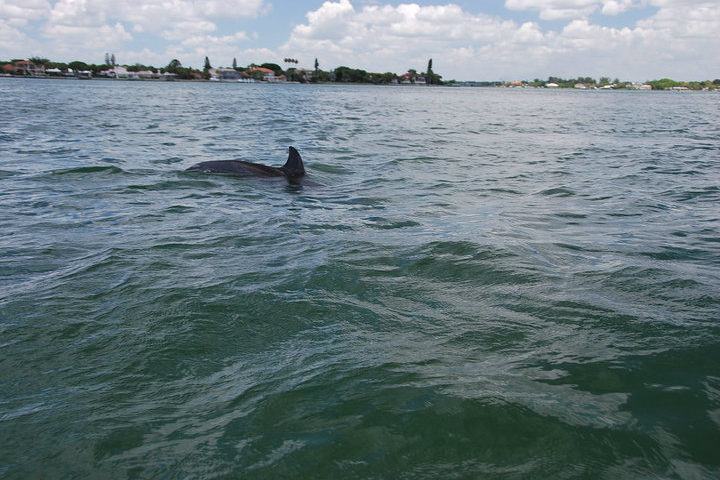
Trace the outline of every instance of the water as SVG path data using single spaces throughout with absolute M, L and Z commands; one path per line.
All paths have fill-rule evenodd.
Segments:
M 0 79 L 4 109 L 0 125 L 0 478 L 551 478 L 717 478 L 720 474 L 720 144 L 720 95 L 712 93 L 614 92 L 69 81 Z M 279 182 L 183 173 L 190 164 L 207 159 L 243 159 L 281 166 L 289 145 L 298 147 L 314 185 L 296 189 Z

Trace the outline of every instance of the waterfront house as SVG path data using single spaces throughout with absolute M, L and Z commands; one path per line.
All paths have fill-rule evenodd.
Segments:
M 37 65 L 33 62 L 28 60 L 19 60 L 10 64 L 6 64 L 3 68 L 5 72 L 13 75 L 36 76 L 45 76 L 45 70 L 44 65 Z
M 252 66 L 247 69 L 248 73 L 252 75 L 255 72 L 261 72 L 263 81 L 271 82 L 275 82 L 276 80 L 275 72 L 273 70 L 263 67 Z
M 294 76 L 307 82 L 312 82 L 315 77 L 315 71 L 302 68 L 299 68 L 295 70 Z
M 416 74 L 409 72 L 402 75 L 400 82 L 401 84 L 406 85 L 412 84 L 425 85 L 427 84 L 426 79 L 423 75 Z
M 211 69 L 210 73 L 213 78 L 216 78 L 222 81 L 237 81 L 241 76 L 240 72 L 232 68 L 214 68 L 216 69 Z
M 101 71 L 100 75 L 106 76 L 112 78 L 125 78 L 125 79 L 129 78 L 129 72 L 125 67 L 117 65 L 109 69 Z
M 138 77 L 141 79 L 155 79 L 160 78 L 160 77 L 159 73 L 154 72 L 150 70 L 143 70 L 136 72 Z

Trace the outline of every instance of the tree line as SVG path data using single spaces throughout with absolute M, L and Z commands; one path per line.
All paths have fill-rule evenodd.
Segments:
M 561 88 L 574 88 L 577 84 L 581 84 L 589 88 L 595 88 L 610 87 L 618 89 L 626 88 L 633 83 L 616 78 L 612 79 L 605 76 L 601 77 L 597 80 L 591 77 L 581 77 L 566 79 L 559 77 L 551 76 L 546 80 L 535 79 L 532 81 L 524 81 L 523 84 L 535 87 L 544 87 L 550 84 L 554 84 Z M 651 86 L 653 90 L 665 90 L 679 87 L 683 87 L 691 90 L 714 89 L 720 88 L 720 79 L 700 81 L 692 81 L 686 82 L 676 81 L 668 78 L 664 78 L 659 80 L 650 80 L 643 83 Z
M 314 70 L 303 69 L 292 66 L 286 69 L 275 63 L 250 64 L 246 67 L 239 67 L 233 57 L 232 68 L 258 80 L 263 80 L 263 74 L 256 67 L 271 69 L 277 77 L 285 75 L 288 81 L 304 83 L 362 83 L 369 84 L 422 83 L 436 85 L 454 84 L 454 80 L 446 81 L 432 71 L 433 62 L 430 58 L 425 72 L 419 73 L 413 68 L 401 75 L 391 72 L 377 73 L 345 66 L 340 66 L 332 70 L 322 70 L 316 58 L 314 64 Z M 605 76 L 595 79 L 590 77 L 564 78 L 551 76 L 546 80 L 537 79 L 517 83 L 534 87 L 544 87 L 551 83 L 561 88 L 572 88 L 581 83 L 589 88 L 610 86 L 619 89 L 626 88 L 631 82 Z M 209 72 L 212 68 L 209 58 L 206 56 L 202 70 L 184 66 L 179 60 L 173 59 L 165 67 L 157 67 L 138 63 L 123 66 L 130 72 L 147 71 L 176 74 L 178 78 L 185 79 L 209 78 Z M 103 71 L 118 65 L 115 54 L 106 53 L 104 64 L 89 64 L 81 61 L 61 62 L 54 62 L 49 59 L 35 56 L 28 59 L 37 65 L 43 65 L 46 69 L 55 68 L 62 70 L 91 71 L 95 77 Z M 656 90 L 679 88 L 686 88 L 691 90 L 720 89 L 720 79 L 683 82 L 665 78 L 644 82 Z M 506 83 L 498 81 L 485 81 L 481 82 L 468 82 L 478 86 L 500 86 Z M 283 62 L 294 65 L 299 63 L 297 59 L 285 58 Z M 7 62 L 0 61 L 0 65 L 17 62 L 21 59 L 13 59 Z
M 413 69 L 409 69 L 406 73 L 401 75 L 391 72 L 377 73 L 345 66 L 340 66 L 332 70 L 322 70 L 319 63 L 315 58 L 313 71 L 292 66 L 286 69 L 275 63 L 250 64 L 246 67 L 237 66 L 237 60 L 233 57 L 232 68 L 240 72 L 247 72 L 248 76 L 262 80 L 262 73 L 256 70 L 257 66 L 272 70 L 278 77 L 284 75 L 288 80 L 303 83 L 325 83 L 329 82 L 350 83 L 384 84 L 399 83 L 406 79 L 411 83 L 420 83 L 421 78 L 423 83 L 440 85 L 445 83 L 440 75 L 436 74 L 432 71 L 432 59 L 429 60 L 426 73 L 419 73 Z M 202 70 L 184 66 L 178 59 L 173 59 L 165 67 L 158 67 L 137 63 L 130 65 L 123 65 L 129 72 L 148 71 L 166 73 L 172 73 L 183 79 L 209 78 L 209 73 L 212 68 L 209 58 L 205 57 Z M 119 65 L 114 53 L 106 53 L 103 64 L 89 64 L 81 61 L 61 62 L 56 62 L 40 57 L 33 57 L 28 59 L 37 65 L 43 65 L 46 69 L 55 68 L 62 70 L 90 71 L 94 76 L 98 76 L 101 72 Z M 293 58 L 285 58 L 284 63 L 296 65 L 300 62 Z M 18 62 L 18 58 L 6 62 L 0 62 L 0 64 Z

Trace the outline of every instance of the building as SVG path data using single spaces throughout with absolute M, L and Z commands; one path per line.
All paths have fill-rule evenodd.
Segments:
M 130 73 L 125 67 L 117 65 L 107 70 L 100 71 L 100 75 L 101 75 L 113 78 L 129 78 Z
M 160 74 L 152 71 L 150 70 L 142 70 L 137 72 L 136 72 L 138 77 L 141 79 L 156 79 L 160 78 Z
M 278 81 L 274 71 L 270 69 L 263 67 L 251 66 L 245 71 L 252 77 L 254 77 L 256 72 L 259 72 L 262 76 L 262 81 L 273 82 Z
M 223 81 L 236 81 L 241 78 L 241 73 L 236 70 L 232 68 L 216 68 L 210 70 L 211 77 Z
M 45 70 L 44 65 L 37 65 L 33 62 L 28 60 L 20 60 L 10 64 L 4 65 L 3 70 L 7 73 L 14 75 L 33 76 L 45 76 Z

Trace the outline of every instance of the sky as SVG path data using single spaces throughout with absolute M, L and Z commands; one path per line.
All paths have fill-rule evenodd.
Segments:
M 669 77 L 678 80 L 702 80 L 720 78 L 720 0 L 535 0 L 443 1 L 339 0 L 317 1 L 267 0 L 0 0 L 0 60 L 38 56 L 62 62 L 75 60 L 103 64 L 106 52 L 114 54 L 118 63 L 164 66 L 176 58 L 184 65 L 202 69 L 206 55 L 213 66 L 230 66 L 235 58 L 239 66 L 272 62 L 287 68 L 284 57 L 299 59 L 298 67 L 313 68 L 316 57 L 322 70 L 331 70 L 341 65 L 376 72 L 403 73 L 410 69 L 424 72 L 431 57 L 434 71 L 446 80 L 493 80 L 546 79 L 550 75 L 566 78 L 603 76 L 640 81 Z

